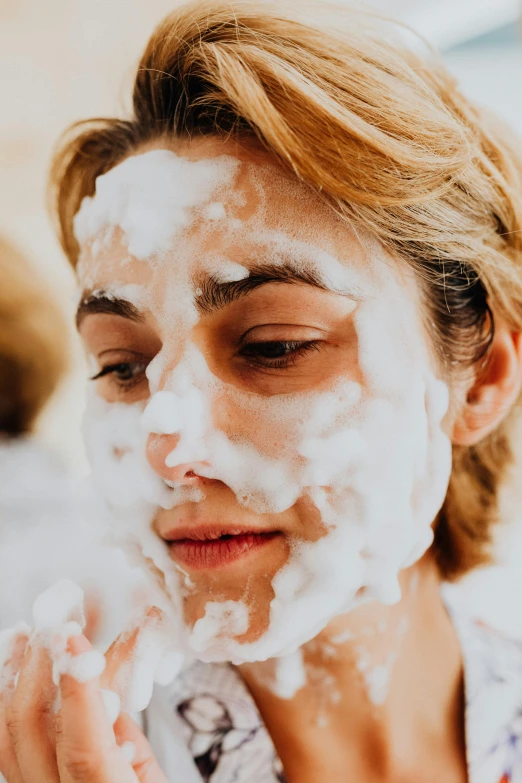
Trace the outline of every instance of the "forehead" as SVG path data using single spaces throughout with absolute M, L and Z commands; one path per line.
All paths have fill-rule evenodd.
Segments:
M 145 285 L 150 282 L 153 268 L 158 269 L 159 256 L 168 261 L 170 274 L 182 267 L 194 277 L 211 257 L 217 265 L 225 259 L 239 263 L 247 269 L 267 260 L 278 263 L 290 256 L 302 264 L 307 258 L 325 253 L 339 259 L 348 258 L 351 266 L 363 264 L 365 254 L 354 232 L 309 188 L 277 165 L 267 153 L 254 147 L 241 147 L 235 142 L 208 139 L 178 144 L 175 149 L 148 148 L 98 179 L 95 198 L 86 199 L 76 219 L 77 234 L 82 250 L 78 272 L 84 284 L 104 283 L 119 276 Z

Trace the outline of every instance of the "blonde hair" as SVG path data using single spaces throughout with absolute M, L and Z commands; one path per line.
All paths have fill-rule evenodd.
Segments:
M 414 267 L 422 283 L 429 321 L 443 366 L 451 377 L 486 360 L 496 316 L 504 318 L 515 330 L 522 330 L 522 160 L 508 132 L 464 98 L 436 54 L 407 47 L 398 25 L 359 8 L 329 6 L 324 2 L 289 4 L 267 0 L 203 0 L 178 8 L 157 27 L 143 54 L 135 79 L 132 116 L 127 119 L 99 119 L 76 125 L 64 141 L 53 168 L 54 200 L 62 244 L 73 265 L 79 252 L 71 224 L 83 197 L 94 192 L 96 178 L 142 145 L 159 138 L 213 134 L 258 140 L 278 161 L 322 195 L 340 215 L 372 232 L 390 251 Z M 454 464 L 449 490 L 436 527 L 436 544 L 441 570 L 449 578 L 487 560 L 491 526 L 496 517 L 498 488 L 511 458 L 507 421 L 475 447 L 454 447 Z
M 35 271 L 23 255 L 4 239 L 0 237 L 0 268 L 1 274 L 0 297 L 0 433 L 9 436 L 19 436 L 31 432 L 41 411 L 55 389 L 65 370 L 67 362 L 67 347 L 65 322 L 45 288 L 35 276 Z

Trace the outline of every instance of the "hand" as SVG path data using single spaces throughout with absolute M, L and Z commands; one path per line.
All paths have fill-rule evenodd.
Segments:
M 98 677 L 82 683 L 66 673 L 61 675 L 58 689 L 53 683 L 50 651 L 26 632 L 22 630 L 12 642 L 9 656 L 0 674 L 0 771 L 9 783 L 169 783 L 154 758 L 149 744 L 137 724 L 125 713 L 120 714 L 113 726 L 105 706 Z M 117 676 L 121 663 L 130 659 L 139 635 L 139 629 L 133 635 L 126 634 L 112 645 L 106 656 L 107 663 L 103 687 L 111 688 L 110 679 Z M 67 651 L 74 656 L 93 649 L 84 635 L 69 638 Z M 53 708 L 59 693 L 61 705 L 56 715 Z

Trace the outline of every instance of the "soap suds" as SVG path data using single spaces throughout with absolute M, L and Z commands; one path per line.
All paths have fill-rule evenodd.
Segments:
M 74 222 L 75 235 L 80 245 L 84 245 L 108 227 L 120 227 L 125 233 L 129 254 L 141 261 L 169 250 L 177 234 L 190 225 L 194 209 L 202 205 L 212 193 L 225 187 L 230 183 L 238 164 L 234 158 L 222 156 L 212 164 L 207 161 L 190 162 L 168 150 L 154 150 L 144 154 L 132 156 L 97 179 L 95 196 L 84 199 Z
M 135 758 L 136 754 L 136 749 L 135 744 L 131 741 L 125 741 L 120 747 L 121 750 L 127 761 L 132 764 Z
M 19 622 L 13 627 L 0 631 L 0 695 L 8 689 L 12 687 L 15 674 L 12 664 L 21 644 L 27 643 L 29 639 L 31 630 L 29 626 L 23 622 Z
M 147 707 L 150 701 L 155 683 L 164 685 L 169 683 L 179 674 L 184 662 L 184 655 L 173 647 L 173 629 L 164 614 L 157 613 L 145 618 L 140 625 L 136 642 L 131 657 L 122 663 L 113 683 L 113 687 L 121 697 L 121 710 L 132 713 L 141 711 Z M 136 633 L 134 624 L 128 633 Z
M 69 580 L 62 579 L 37 597 L 33 606 L 34 631 L 31 638 L 33 644 L 43 644 L 48 648 L 52 661 L 52 677 L 55 685 L 59 685 L 61 676 L 66 674 L 83 683 L 100 676 L 105 667 L 105 659 L 102 653 L 94 649 L 75 655 L 70 654 L 67 649 L 70 638 L 81 634 L 85 623 L 83 590 Z
M 274 691 L 280 698 L 287 699 L 292 699 L 300 689 L 304 687 L 307 680 L 302 650 L 297 650 L 289 655 L 280 657 L 276 659 Z
M 110 723 L 114 724 L 119 716 L 121 709 L 121 701 L 119 696 L 115 691 L 107 689 L 101 689 L 101 693 L 105 709 L 107 713 Z
M 176 358 L 164 347 L 148 368 L 152 396 L 146 405 L 107 404 L 91 395 L 85 426 L 95 477 L 116 517 L 115 534 L 152 566 L 181 650 L 207 660 L 255 661 L 276 657 L 288 661 L 334 617 L 372 599 L 391 604 L 401 599 L 398 574 L 418 559 L 433 541 L 432 523 L 444 499 L 451 467 L 451 445 L 441 425 L 448 403 L 447 385 L 435 377 L 410 291 L 378 247 L 365 248 L 364 263 L 350 263 L 278 229 L 269 230 L 263 220 L 267 201 L 254 167 L 252 175 L 260 205 L 254 215 L 241 221 L 226 204 L 226 221 L 216 206 L 242 165 L 230 157 L 190 163 L 171 152 L 155 151 L 133 157 L 98 180 L 95 197 L 85 201 L 75 222 L 79 243 L 91 241 L 109 224 L 123 229 L 130 254 L 150 265 L 161 284 L 157 301 L 147 301 L 164 333 L 176 333 Z M 332 289 L 352 297 L 360 375 L 351 377 L 349 370 L 328 390 L 268 396 L 244 392 L 213 375 L 200 349 L 191 341 L 191 330 L 198 320 L 196 277 L 203 269 L 215 274 L 216 258 L 208 226 L 218 220 L 234 248 L 248 235 L 271 264 L 292 263 L 295 268 L 315 274 Z M 324 522 L 325 534 L 313 542 L 295 538 L 289 560 L 274 577 L 269 627 L 256 642 L 237 641 L 249 628 L 249 608 L 245 601 L 210 601 L 191 631 L 182 624 L 182 595 L 187 583 L 150 527 L 157 508 L 173 508 L 187 502 L 203 502 L 204 495 L 183 486 L 170 486 L 151 469 L 144 456 L 148 433 L 176 436 L 176 445 L 166 459 L 166 468 L 197 462 L 199 475 L 225 483 L 243 506 L 258 514 L 285 512 L 303 497 L 312 503 Z M 218 264 L 223 282 L 244 279 L 246 267 L 230 259 Z M 199 247 L 192 237 L 197 216 L 206 216 Z M 225 426 L 215 423 L 221 410 L 235 411 Z M 374 691 L 378 697 L 385 675 L 380 672 Z M 287 692 L 298 686 L 289 680 Z
M 226 211 L 223 202 L 211 202 L 205 207 L 203 211 L 203 215 L 206 219 L 214 221 L 226 219 Z
M 83 608 L 84 597 L 83 590 L 71 581 L 64 578 L 37 597 L 33 606 L 33 620 L 35 629 L 52 628 L 59 628 L 70 622 L 77 623 L 82 629 L 86 623 Z

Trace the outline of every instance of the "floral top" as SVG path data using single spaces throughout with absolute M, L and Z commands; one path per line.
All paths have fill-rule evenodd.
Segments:
M 283 783 L 285 779 L 280 762 L 253 700 L 236 671 L 228 664 L 205 664 L 198 662 L 184 672 L 173 685 L 156 691 L 146 716 L 147 732 L 157 756 L 171 783 Z M 469 619 L 450 609 L 453 621 L 460 640 L 464 662 L 466 709 L 466 737 L 469 783 L 522 783 L 522 643 L 507 638 L 479 621 Z

